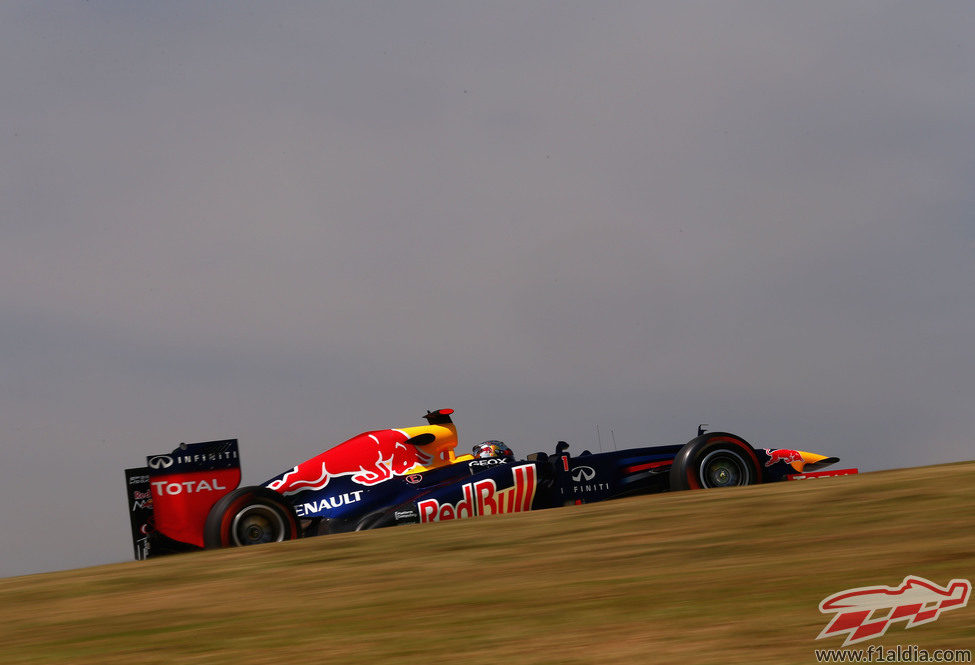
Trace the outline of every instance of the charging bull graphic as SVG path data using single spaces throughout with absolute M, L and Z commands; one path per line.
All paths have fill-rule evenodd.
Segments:
M 433 457 L 406 441 L 410 438 L 405 431 L 397 429 L 388 429 L 363 433 L 295 467 L 280 478 L 267 484 L 268 488 L 287 496 L 306 490 L 319 490 L 327 486 L 331 478 L 350 475 L 352 481 L 361 485 L 372 486 L 405 473 L 417 466 L 425 466 L 431 463 Z
M 764 464 L 767 468 L 778 462 L 783 462 L 791 464 L 798 462 L 803 462 L 802 454 L 798 451 L 790 449 L 764 449 L 769 457 L 768 461 Z
M 836 593 L 824 599 L 819 607 L 821 613 L 837 613 L 816 639 L 846 634 L 843 646 L 882 636 L 894 621 L 906 621 L 906 629 L 937 620 L 943 611 L 959 609 L 967 605 L 971 590 L 970 580 L 952 579 L 945 588 L 926 579 L 908 575 L 898 587 L 876 586 L 850 589 Z M 871 616 L 881 610 L 875 618 Z

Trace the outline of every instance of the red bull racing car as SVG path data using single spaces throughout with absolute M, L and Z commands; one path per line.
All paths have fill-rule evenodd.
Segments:
M 363 432 L 256 486 L 239 487 L 241 476 L 237 439 L 178 445 L 171 453 L 147 456 L 146 466 L 125 470 L 135 558 L 207 548 L 249 545 L 334 533 L 534 510 L 655 492 L 725 487 L 857 473 L 856 469 L 821 471 L 839 459 L 791 449 L 757 449 L 735 434 L 703 431 L 684 445 L 662 445 L 607 452 L 570 455 L 566 442 L 559 442 L 553 455 L 538 452 L 521 461 L 505 456 L 482 458 L 455 454 L 458 439 L 450 408 L 425 413 L 426 425 Z

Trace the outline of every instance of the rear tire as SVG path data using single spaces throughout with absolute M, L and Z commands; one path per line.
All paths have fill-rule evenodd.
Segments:
M 278 493 L 263 487 L 241 487 L 218 500 L 210 510 L 204 526 L 204 543 L 206 548 L 243 546 L 294 539 L 299 537 L 299 526 L 295 511 Z
M 751 446 L 743 439 L 735 435 L 722 432 L 713 432 L 696 437 L 682 447 L 675 457 L 670 473 L 670 490 L 700 489 L 757 484 L 761 482 L 762 476 L 757 456 Z

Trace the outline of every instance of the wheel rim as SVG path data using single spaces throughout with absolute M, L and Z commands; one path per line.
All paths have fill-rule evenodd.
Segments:
M 709 488 L 749 485 L 750 475 L 749 466 L 742 456 L 736 452 L 728 450 L 716 450 L 705 456 L 700 465 L 699 474 L 702 488 Z
M 242 546 L 273 542 L 279 542 L 285 539 L 286 528 L 284 520 L 280 513 L 269 506 L 256 504 L 245 507 L 235 516 L 231 525 L 231 535 L 235 545 Z

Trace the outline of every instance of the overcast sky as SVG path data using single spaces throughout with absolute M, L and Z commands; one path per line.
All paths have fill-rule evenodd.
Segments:
M 594 446 L 596 424 L 604 447 L 686 442 L 701 422 L 738 433 L 758 447 L 793 447 L 827 453 L 868 470 L 971 459 L 975 386 L 975 6 L 966 2 L 377 3 L 6 2 L 0 11 L 0 576 L 126 560 L 131 556 L 122 470 L 181 442 L 239 437 L 245 483 L 257 483 L 364 429 L 418 424 L 425 409 L 454 407 L 463 449 L 486 438 L 503 438 L 521 455 L 567 440 L 577 449 Z

